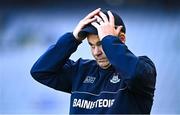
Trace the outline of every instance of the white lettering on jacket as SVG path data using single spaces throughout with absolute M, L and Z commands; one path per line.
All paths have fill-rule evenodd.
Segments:
M 77 107 L 87 109 L 100 108 L 104 108 L 102 107 L 106 108 L 110 108 L 113 104 L 115 100 L 116 99 L 99 99 L 95 101 L 91 101 L 82 99 L 74 99 L 73 102 L 73 107 Z

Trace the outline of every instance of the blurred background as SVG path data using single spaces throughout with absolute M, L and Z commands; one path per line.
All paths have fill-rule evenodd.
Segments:
M 153 107 L 151 113 L 154 114 L 180 114 L 180 79 L 178 78 L 180 73 L 180 47 L 180 0 L 71 0 L 0 0 L 0 114 L 69 114 L 70 94 L 65 93 L 51 89 L 35 81 L 30 74 L 30 70 L 35 61 L 47 50 L 50 45 L 55 44 L 59 37 L 65 33 L 73 31 L 76 25 L 86 14 L 99 7 L 107 10 L 109 9 L 114 11 L 122 17 L 125 23 L 127 30 L 127 45 L 132 52 L 137 55 L 146 55 L 154 61 L 157 69 L 157 79 L 156 88 Z M 70 58 L 76 60 L 80 57 L 92 59 L 91 53 L 86 40 L 78 48 L 78 50 Z

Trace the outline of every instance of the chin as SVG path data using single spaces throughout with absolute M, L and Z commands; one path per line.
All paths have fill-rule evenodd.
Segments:
M 111 65 L 108 63 L 98 63 L 99 66 L 104 69 L 106 69 Z

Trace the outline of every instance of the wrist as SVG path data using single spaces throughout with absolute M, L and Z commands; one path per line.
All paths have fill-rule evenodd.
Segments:
M 74 38 L 80 42 L 82 42 L 82 38 L 81 40 L 78 36 L 79 35 L 73 32 L 72 35 L 73 33 Z
M 74 35 L 74 33 L 72 33 L 73 36 L 76 42 L 77 41 L 79 44 L 82 43 L 82 40 Z

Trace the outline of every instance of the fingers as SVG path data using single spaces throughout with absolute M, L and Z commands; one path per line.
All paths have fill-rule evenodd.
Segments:
M 82 29 L 82 28 L 88 24 L 89 24 L 95 21 L 96 19 L 96 17 L 93 17 L 96 15 L 100 12 L 101 8 L 99 8 L 95 10 L 90 13 L 78 23 L 78 24 L 75 28 L 73 32 L 74 37 L 79 40 L 82 41 L 84 38 L 78 35 L 79 33 Z
M 101 8 L 97 8 L 97 9 L 88 14 L 84 19 L 88 19 L 91 18 L 100 12 Z
M 102 18 L 101 18 L 97 15 L 93 16 L 96 17 L 96 21 L 100 24 L 104 23 L 103 22 Z
M 99 14 L 100 15 L 95 17 L 97 17 L 97 20 L 101 25 L 100 20 L 101 19 L 102 19 L 104 23 L 109 23 L 114 26 L 115 24 L 115 20 L 113 14 L 109 11 L 107 12 L 109 17 L 109 21 L 108 18 L 104 13 L 100 11 Z M 99 18 L 99 16 L 100 16 L 100 17 Z
M 100 25 L 96 22 L 92 22 L 91 25 L 92 25 L 97 29 L 98 29 Z
M 115 25 L 115 22 L 113 14 L 109 11 L 107 12 L 109 17 L 109 22 L 113 25 Z
M 93 18 L 85 20 L 84 23 L 84 25 L 86 25 L 96 20 L 97 18 L 98 17 L 93 17 Z
M 107 17 L 104 13 L 100 11 L 99 14 L 105 23 L 108 22 L 108 18 Z

